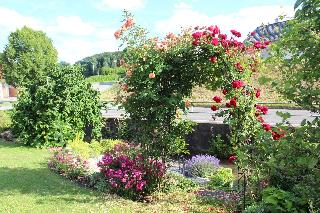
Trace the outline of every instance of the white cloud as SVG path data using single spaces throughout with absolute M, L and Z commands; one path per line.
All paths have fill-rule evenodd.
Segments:
M 78 16 L 58 16 L 56 19 L 55 23 L 53 26 L 49 26 L 48 29 L 49 32 L 60 33 L 73 35 L 78 36 L 84 36 L 93 34 L 94 30 L 94 28 L 93 24 L 85 22 Z
M 101 1 L 98 7 L 96 8 L 101 9 L 122 9 L 133 10 L 137 10 L 143 8 L 144 8 L 146 0 L 101 0 Z
M 217 25 L 224 31 L 222 32 L 228 33 L 231 29 L 235 29 L 241 32 L 244 37 L 250 32 L 263 23 L 266 24 L 274 22 L 276 18 L 280 15 L 287 15 L 292 17 L 294 12 L 292 7 L 287 6 L 283 7 L 275 5 L 273 6 L 264 6 L 252 7 L 244 8 L 235 13 L 217 15 L 215 16 L 210 16 L 206 14 L 193 10 L 191 6 L 184 3 L 179 3 L 181 4 L 176 4 L 173 14 L 170 18 L 164 20 L 160 20 L 155 24 L 156 30 L 160 33 L 173 32 L 177 32 L 181 27 L 200 26 Z
M 44 22 L 32 17 L 23 15 L 14 10 L 2 7 L 0 7 L 0 53 L 7 42 L 7 38 L 11 32 L 25 25 L 34 29 L 43 31 L 53 40 L 53 44 L 58 51 L 59 60 L 62 60 L 71 63 L 73 63 L 85 57 L 95 54 L 107 51 L 113 51 L 117 50 L 117 43 L 113 35 L 115 30 L 100 24 L 96 23 L 87 22 L 83 20 L 78 16 L 59 16 L 50 22 Z
M 0 30 L 8 30 L 12 31 L 18 28 L 20 28 L 24 26 L 25 25 L 29 26 L 35 29 L 40 29 L 42 24 L 41 21 L 38 20 L 32 17 L 27 17 L 20 14 L 17 11 L 2 7 L 0 7 L 0 25 L 2 29 Z

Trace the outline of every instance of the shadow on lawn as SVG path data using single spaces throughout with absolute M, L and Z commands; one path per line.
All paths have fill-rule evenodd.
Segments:
M 99 194 L 95 192 L 88 189 L 82 188 L 76 184 L 64 179 L 58 175 L 53 173 L 47 168 L 37 168 L 33 169 L 23 168 L 16 168 L 0 167 L 0 193 L 7 194 L 12 194 L 17 192 L 23 194 L 30 194 L 39 195 L 47 200 L 51 200 L 59 199 L 64 200 L 68 202 L 77 202 L 82 203 L 91 202 L 94 200 L 98 200 L 103 199 Z

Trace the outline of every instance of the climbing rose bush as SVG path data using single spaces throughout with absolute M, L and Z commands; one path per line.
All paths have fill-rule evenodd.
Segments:
M 186 146 L 184 139 L 186 135 L 192 131 L 192 126 L 186 122 L 181 120 L 181 116 L 177 116 L 177 110 L 186 112 L 188 104 L 183 98 L 190 96 L 195 85 L 204 85 L 213 90 L 221 89 L 229 100 L 226 104 L 230 117 L 229 124 L 236 123 L 236 118 L 242 123 L 240 130 L 247 128 L 244 135 L 234 143 L 246 141 L 255 134 L 248 133 L 254 121 L 258 122 L 253 113 L 255 109 L 255 100 L 248 100 L 252 97 L 260 96 L 260 90 L 250 87 L 250 76 L 257 71 L 259 62 L 258 50 L 263 49 L 268 45 L 268 41 L 261 41 L 260 45 L 246 44 L 238 40 L 241 35 L 237 30 L 231 30 L 231 36 L 225 34 L 215 25 L 183 30 L 180 34 L 169 33 L 163 38 L 148 38 L 146 30 L 134 24 L 130 24 L 130 27 L 124 27 L 129 20 L 133 20 L 131 14 L 125 13 L 124 23 L 115 36 L 122 41 L 126 48 L 124 52 L 123 65 L 127 70 L 127 74 L 122 83 L 126 95 L 119 98 L 129 116 L 126 122 L 130 140 L 140 145 L 144 156 L 150 156 L 163 161 L 169 157 L 184 151 Z M 237 109 L 241 109 L 238 113 L 245 113 L 242 117 L 251 117 L 241 121 L 235 116 L 231 116 Z M 210 108 L 214 111 L 221 109 L 218 104 L 221 100 L 217 97 L 213 100 L 217 103 Z M 248 92 L 246 96 L 240 98 L 241 92 Z

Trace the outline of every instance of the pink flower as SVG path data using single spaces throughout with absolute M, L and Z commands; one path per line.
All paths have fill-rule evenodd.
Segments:
M 243 81 L 239 80 L 234 80 L 232 83 L 232 87 L 236 89 L 238 89 L 244 86 L 245 85 Z
M 235 30 L 231 30 L 231 33 L 237 37 L 241 37 L 241 33 Z
M 252 36 L 253 36 L 257 33 L 254 31 L 250 33 L 251 35 Z
M 121 37 L 122 33 L 122 29 L 117 30 L 114 34 L 115 38 L 118 39 Z
M 151 79 L 155 78 L 155 72 L 154 74 L 153 72 L 149 74 L 149 78 Z
M 139 191 L 141 191 L 146 184 L 146 181 L 139 181 L 136 186 L 136 190 Z
M 220 97 L 216 96 L 214 96 L 213 99 L 216 103 L 221 103 L 221 99 L 222 100 Z
M 216 46 L 220 43 L 219 42 L 218 38 L 213 38 L 211 42 L 211 45 L 212 43 L 215 47 Z

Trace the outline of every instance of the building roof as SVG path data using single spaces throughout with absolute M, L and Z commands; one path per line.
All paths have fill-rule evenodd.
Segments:
M 250 42 L 254 42 L 263 40 L 267 40 L 272 42 L 278 39 L 282 32 L 287 21 L 283 21 L 281 22 L 277 22 L 270 24 L 266 25 L 262 25 L 258 27 L 250 34 L 248 36 L 245 40 L 245 41 Z

